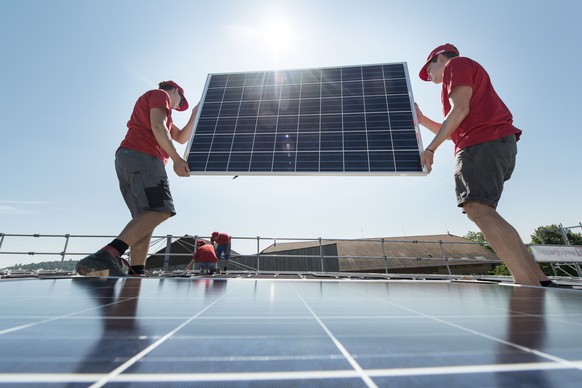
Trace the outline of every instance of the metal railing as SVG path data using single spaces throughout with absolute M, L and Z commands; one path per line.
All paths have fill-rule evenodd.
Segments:
M 421 261 L 446 268 L 446 273 L 451 274 L 450 264 L 471 264 L 498 263 L 498 260 L 475 259 L 469 261 L 465 258 L 455 258 L 446 252 L 452 247 L 478 243 L 470 242 L 423 240 L 397 240 L 381 238 L 357 239 L 293 238 L 265 237 L 233 237 L 233 254 L 230 263 L 240 269 L 252 271 L 261 271 L 269 267 L 265 264 L 278 260 L 290 260 L 309 259 L 311 270 L 325 272 L 333 270 L 328 263 L 342 259 L 350 259 L 371 262 L 375 260 L 376 268 L 380 259 L 384 272 L 388 273 L 391 260 L 406 260 Z M 36 261 L 54 261 L 77 260 L 93 252 L 101 246 L 96 240 L 101 241 L 102 247 L 117 236 L 104 235 L 48 234 L 20 234 L 0 233 L 0 269 L 25 262 L 34 263 L 31 257 L 51 257 L 54 259 Z M 167 235 L 163 236 L 153 236 L 148 256 L 164 256 L 163 270 L 168 271 L 175 267 L 177 258 L 183 265 L 184 257 L 191 257 L 198 239 L 210 240 L 210 236 L 186 235 L 178 236 Z M 328 249 L 331 245 L 341 242 L 352 242 L 365 243 L 370 251 L 374 251 L 373 255 L 357 254 L 341 255 Z M 390 245 L 403 243 L 423 245 L 416 256 L 394 255 Z M 263 252 L 267 247 L 276 247 L 282 243 L 290 247 L 279 252 L 275 251 Z M 7 256 L 12 260 L 10 265 L 5 264 Z M 370 244 L 379 246 L 370 249 Z M 131 251 L 126 257 L 130 259 Z

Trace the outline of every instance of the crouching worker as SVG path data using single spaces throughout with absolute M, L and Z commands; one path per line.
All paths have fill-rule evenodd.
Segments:
M 186 273 L 197 263 L 200 270 L 200 274 L 207 272 L 211 275 L 215 273 L 217 265 L 218 259 L 215 252 L 213 245 L 206 244 L 206 242 L 200 239 L 196 244 L 196 249 L 193 255 L 192 259 L 185 269 L 184 273 Z

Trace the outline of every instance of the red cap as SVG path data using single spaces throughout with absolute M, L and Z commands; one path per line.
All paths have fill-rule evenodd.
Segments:
M 175 109 L 178 111 L 184 111 L 188 109 L 189 105 L 185 97 L 183 88 L 173 81 L 169 80 L 171 81 L 164 81 L 160 82 L 159 86 L 165 85 L 169 85 L 173 87 L 178 89 L 182 97 L 183 102 L 182 103 L 178 108 Z
M 459 50 L 453 45 L 448 43 L 443 45 L 436 47 L 429 55 L 425 64 L 421 69 L 419 73 L 420 78 L 425 81 L 429 81 L 427 70 L 426 70 L 429 63 L 437 56 L 446 52 L 453 52 L 459 55 Z
M 196 244 L 197 247 L 199 247 L 207 244 L 206 243 L 204 240 L 198 240 Z

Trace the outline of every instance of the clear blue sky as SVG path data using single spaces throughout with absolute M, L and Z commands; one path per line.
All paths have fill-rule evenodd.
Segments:
M 420 80 L 417 75 L 431 49 L 445 42 L 454 43 L 463 54 L 485 65 L 500 96 L 512 111 L 515 125 L 525 131 L 519 144 L 518 165 L 498 209 L 518 230 L 527 244 L 536 226 L 553 224 L 576 225 L 582 220 L 580 161 L 582 133 L 579 127 L 582 52 L 579 26 L 582 3 L 570 0 L 544 1 L 513 0 L 467 1 L 393 1 L 341 0 L 237 1 L 67 0 L 5 0 L 0 3 L 2 93 L 0 97 L 0 111 L 3 118 L 1 143 L 0 233 L 81 234 L 116 235 L 130 219 L 118 190 L 113 164 L 114 153 L 126 131 L 126 124 L 137 96 L 170 78 L 181 84 L 193 105 L 200 98 L 208 73 L 231 72 L 398 62 L 408 62 L 414 96 L 426 115 L 441 121 L 440 87 Z M 178 177 L 168 168 L 178 214 L 157 229 L 155 235 L 175 234 L 208 235 L 216 229 L 237 236 L 350 238 L 408 236 L 450 233 L 461 236 L 477 229 L 456 207 L 452 177 L 453 155 L 452 143 L 438 149 L 432 174 L 424 177 L 244 177 Z M 176 112 L 173 116 L 178 125 L 186 124 L 189 114 Z M 428 144 L 433 134 L 422 128 L 423 144 Z M 12 264 L 0 255 L 0 267 Z

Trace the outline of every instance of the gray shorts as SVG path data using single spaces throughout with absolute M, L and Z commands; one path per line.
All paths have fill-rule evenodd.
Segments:
M 153 156 L 138 151 L 122 148 L 116 152 L 115 162 L 115 166 L 122 195 L 131 213 L 134 218 L 138 215 L 146 211 L 166 212 L 171 214 L 172 216 L 176 214 L 172 197 L 170 192 L 168 179 L 164 164 L 161 160 Z
M 499 139 L 471 146 L 459 151 L 456 156 L 455 165 L 455 178 L 457 202 L 459 207 L 468 202 L 478 202 L 496 208 L 503 190 L 504 182 L 510 179 L 515 166 L 517 152 L 516 139 L 513 134 Z

